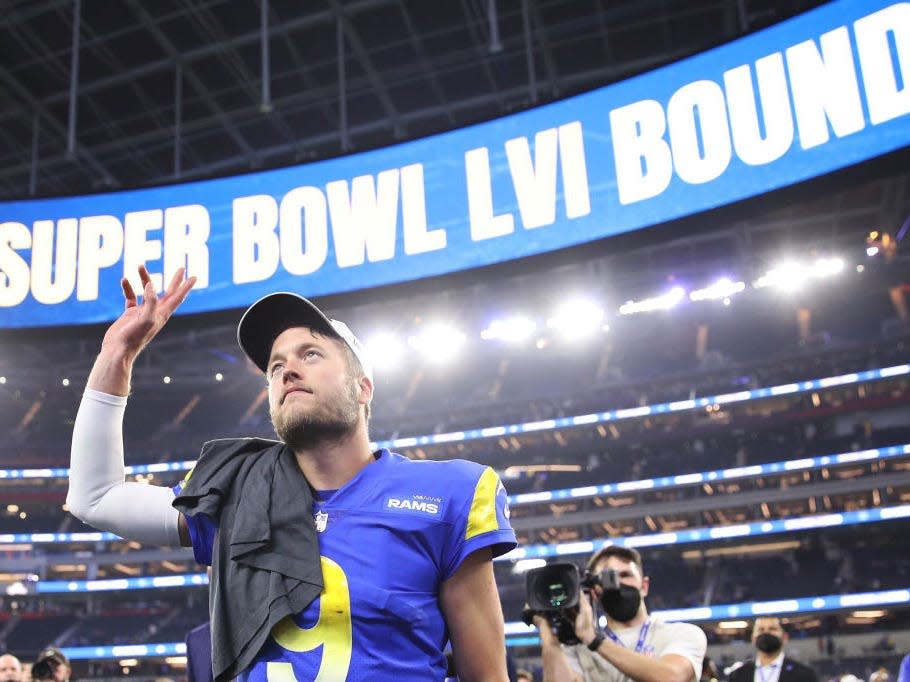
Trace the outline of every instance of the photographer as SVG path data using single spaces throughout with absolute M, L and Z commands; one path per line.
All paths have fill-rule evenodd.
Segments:
M 68 658 L 58 649 L 54 647 L 48 647 L 41 651 L 32 667 L 31 675 L 33 682 L 69 682 L 71 673 L 71 669 Z
M 699 627 L 686 623 L 667 623 L 649 616 L 643 600 L 649 592 L 649 578 L 644 576 L 641 557 L 637 550 L 616 546 L 608 546 L 594 554 L 588 563 L 588 576 L 593 576 L 595 580 L 586 579 L 583 584 L 591 586 L 580 596 L 577 608 L 567 614 L 571 619 L 571 631 L 567 633 L 562 628 L 558 637 L 550 620 L 539 613 L 534 614 L 534 623 L 540 631 L 545 682 L 693 682 L 699 679 L 706 648 L 706 636 Z M 600 632 L 591 601 L 596 601 L 607 615 L 607 627 Z M 578 644 L 561 644 L 559 639 L 578 639 Z

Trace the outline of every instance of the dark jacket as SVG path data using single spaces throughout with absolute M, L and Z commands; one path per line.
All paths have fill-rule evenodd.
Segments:
M 275 625 L 287 616 L 302 612 L 321 592 L 323 585 L 318 544 L 312 513 L 312 496 L 309 486 L 292 453 L 283 442 L 254 439 L 226 439 L 207 442 L 184 488 L 174 501 L 174 506 L 187 516 L 204 514 L 217 521 L 218 529 L 213 555 L 209 600 L 213 677 L 216 682 L 227 682 L 243 672 L 255 658 Z
M 782 662 L 782 667 L 779 678 L 779 682 L 818 682 L 818 678 L 815 672 L 807 666 L 800 663 L 785 655 Z M 746 662 L 730 674 L 729 679 L 730 682 L 753 682 L 755 673 L 755 661 L 753 659 Z

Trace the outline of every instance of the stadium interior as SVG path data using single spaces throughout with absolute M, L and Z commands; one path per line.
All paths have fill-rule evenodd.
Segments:
M 649 610 L 683 614 L 709 634 L 709 653 L 722 667 L 751 654 L 747 619 L 735 617 L 737 605 L 764 601 L 784 610 L 796 656 L 828 676 L 845 670 L 863 676 L 882 663 L 894 671 L 910 643 L 910 427 L 910 149 L 823 178 L 635 233 L 487 268 L 318 299 L 329 315 L 346 321 L 365 342 L 375 361 L 376 389 L 370 432 L 374 442 L 417 459 L 467 458 L 494 466 L 507 488 L 520 551 L 495 562 L 510 652 L 525 668 L 539 665 L 538 639 L 520 621 L 527 569 L 547 559 L 583 563 L 598 543 L 618 540 L 641 549 L 653 585 Z M 682 1 L 478 0 L 424 4 L 407 0 L 328 0 L 300 9 L 295 2 L 198 0 L 104 3 L 41 0 L 7 4 L 0 25 L 0 202 L 158 185 L 317 160 L 378 147 L 484 121 L 622 80 L 772 25 L 820 4 L 801 0 Z M 72 659 L 76 679 L 182 677 L 186 659 L 172 646 L 207 618 L 207 578 L 190 551 L 147 547 L 96 533 L 67 513 L 64 504 L 72 422 L 105 324 L 0 329 L 0 648 L 30 661 L 43 646 L 115 648 Z M 184 476 L 206 439 L 237 435 L 272 436 L 263 378 L 236 347 L 238 309 L 175 317 L 137 366 L 124 428 L 132 479 L 172 486 Z M 70 83 L 73 27 L 82 39 L 79 83 Z M 80 97 L 74 147 L 68 149 L 71 86 Z M 261 31 L 271 37 L 270 71 L 263 80 Z M 182 79 L 182 114 L 175 102 L 175 69 Z M 342 36 L 346 72 L 339 65 L 337 36 Z

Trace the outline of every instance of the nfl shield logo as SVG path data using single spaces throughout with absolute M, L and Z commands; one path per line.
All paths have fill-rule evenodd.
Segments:
M 328 515 L 325 511 L 320 511 L 314 515 L 315 524 L 315 528 L 317 532 L 322 532 L 326 529 L 328 520 Z

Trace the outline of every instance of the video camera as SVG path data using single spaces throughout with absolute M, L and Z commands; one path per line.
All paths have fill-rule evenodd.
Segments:
M 55 679 L 56 672 L 59 667 L 68 665 L 68 660 L 60 650 L 53 647 L 49 647 L 38 654 L 38 657 L 32 667 L 31 674 L 33 681 L 49 681 Z
M 46 680 L 54 680 L 56 671 L 60 663 L 56 658 L 51 657 L 47 657 L 38 660 L 33 664 L 31 674 L 34 681 Z
M 534 615 L 540 615 L 547 619 L 561 643 L 570 645 L 580 643 L 574 632 L 574 622 L 582 592 L 599 585 L 604 591 L 619 590 L 620 584 L 617 572 L 610 568 L 595 574 L 589 571 L 580 569 L 573 563 L 555 563 L 528 571 L 526 575 L 527 608 L 522 612 L 522 620 L 528 625 L 532 625 Z

